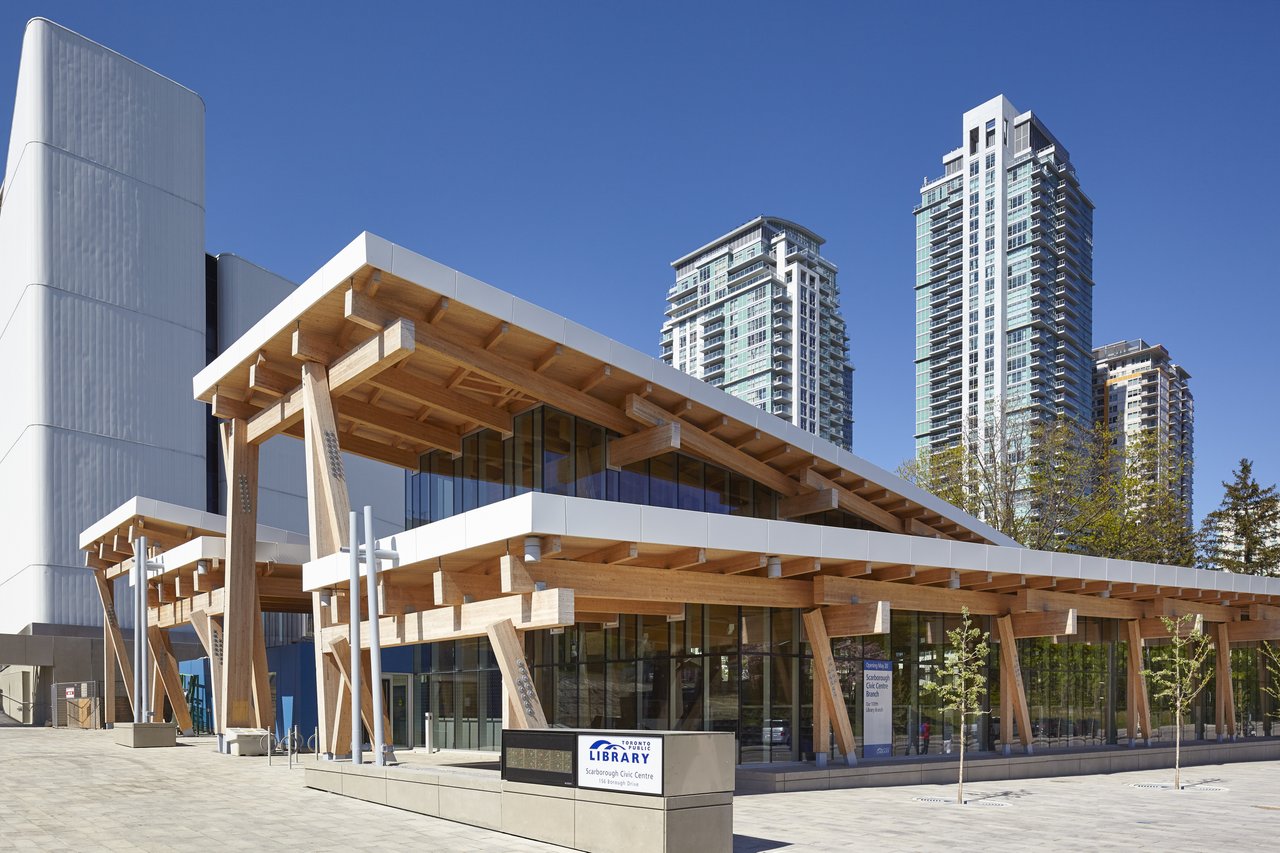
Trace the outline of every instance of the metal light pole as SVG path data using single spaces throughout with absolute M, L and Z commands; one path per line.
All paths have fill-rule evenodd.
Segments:
M 371 653 L 371 681 L 373 728 L 373 748 L 375 765 L 381 766 L 385 765 L 381 668 L 378 594 L 377 589 L 377 580 L 379 561 L 373 529 L 373 515 L 371 506 L 365 505 L 364 510 L 365 555 Z
M 148 699 L 150 686 L 149 657 L 147 649 L 147 538 L 143 536 L 134 541 L 135 563 L 133 569 L 135 610 L 134 619 L 134 703 L 133 716 L 135 722 L 150 722 L 150 712 Z
M 360 680 L 360 594 L 359 571 L 358 514 L 353 510 L 349 513 L 349 628 L 351 687 L 351 759 L 354 764 L 362 764 L 360 698 L 361 689 Z

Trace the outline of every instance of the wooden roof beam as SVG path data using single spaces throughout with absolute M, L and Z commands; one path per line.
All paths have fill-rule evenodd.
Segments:
M 432 326 L 416 330 L 416 342 L 418 349 L 508 386 L 514 387 L 536 400 L 563 408 L 623 435 L 628 435 L 636 431 L 636 425 L 614 406 L 572 387 L 464 340 L 449 330 Z
M 530 580 L 544 582 L 550 587 L 573 589 L 576 596 L 641 600 L 671 603 L 718 604 L 744 606 L 806 607 L 813 597 L 813 589 L 810 581 L 734 576 L 696 572 L 673 572 L 663 569 L 611 566 L 564 560 L 548 560 L 523 565 Z
M 691 568 L 690 571 L 725 574 L 727 575 L 742 574 L 767 567 L 767 555 L 759 553 L 747 553 L 734 556 L 711 560 Z
M 871 569 L 870 575 L 872 579 L 885 582 L 893 582 L 913 579 L 917 573 L 917 568 L 913 565 L 890 565 Z
M 964 606 L 974 615 L 1003 615 L 1016 608 L 1014 597 L 966 590 L 956 590 L 855 578 L 834 577 L 825 572 L 813 579 L 814 605 L 828 605 L 888 601 L 894 609 L 944 613 L 959 613 Z
M 542 373 L 564 353 L 564 349 L 563 345 L 557 344 L 551 347 L 548 351 L 535 362 L 533 369 L 536 373 Z
M 1077 612 L 1073 607 L 1065 610 L 1056 610 L 1033 612 L 1020 612 L 1011 614 L 1014 638 L 1025 638 L 1055 636 L 1068 636 L 1077 634 Z
M 889 633 L 891 620 L 891 604 L 887 601 L 873 601 L 865 603 L 828 606 L 821 608 L 822 616 L 829 638 L 858 636 L 881 635 Z
M 420 422 L 411 417 L 395 415 L 374 406 L 348 399 L 334 400 L 334 407 L 338 416 L 379 429 L 394 436 L 401 436 L 414 442 L 455 454 L 461 453 L 461 437 L 457 432 Z
M 669 554 L 663 561 L 664 568 L 671 570 L 679 570 L 686 569 L 706 563 L 706 552 L 704 548 L 689 548 Z
M 436 605 L 459 605 L 472 601 L 497 597 L 502 593 L 499 576 L 445 571 L 441 570 L 433 573 L 433 597 Z
M 609 468 L 617 470 L 629 465 L 680 449 L 681 445 L 681 423 L 674 422 L 658 425 L 622 438 L 610 441 L 607 455 Z
M 778 503 L 777 515 L 779 519 L 788 519 L 806 516 L 839 508 L 839 499 L 835 489 L 819 489 L 811 492 L 781 499 Z
M 607 364 L 602 364 L 599 368 L 592 372 L 577 389 L 585 395 L 612 375 L 612 367 Z
M 451 303 L 448 297 L 441 296 L 433 308 L 428 312 L 427 319 L 428 324 L 433 325 L 437 324 L 442 319 L 449 308 Z
M 465 394 L 439 385 L 400 368 L 381 371 L 368 381 L 375 386 L 407 399 L 451 412 L 464 418 L 500 432 L 505 439 L 513 433 L 513 420 L 511 414 L 504 410 L 481 402 Z
M 685 615 L 685 606 L 680 603 L 644 601 L 595 597 L 575 597 L 575 612 L 580 611 L 592 613 L 619 613 L 627 615 L 665 617 L 673 620 Z
M 259 361 L 250 365 L 248 386 L 251 391 L 263 393 L 275 397 L 283 396 L 291 391 L 300 384 L 300 377 L 291 376 L 285 373 L 274 370 Z
M 382 332 L 355 347 L 330 365 L 327 371 L 331 397 L 336 398 L 352 390 L 374 375 L 395 365 L 414 352 L 414 323 L 405 319 L 400 319 L 385 328 Z M 301 421 L 303 416 L 303 390 L 300 386 L 248 419 L 247 435 L 250 443 L 259 443 Z M 295 341 L 301 340 L 295 332 Z
M 687 422 L 681 420 L 681 433 L 682 449 L 713 463 L 723 466 L 754 479 L 784 495 L 794 495 L 800 492 L 799 484 L 791 478 L 744 452 L 736 449 Z M 646 399 L 631 394 L 625 399 L 626 416 L 634 421 L 652 426 L 674 422 L 677 416 Z
M 891 532 L 905 532 L 904 522 L 900 519 L 861 496 L 840 487 L 832 481 L 811 468 L 806 471 L 804 476 L 806 485 L 814 489 L 835 489 L 838 495 L 840 508 L 845 511 L 878 525 Z
M 638 545 L 634 542 L 620 542 L 587 553 L 575 559 L 581 562 L 607 564 L 612 564 L 634 559 L 638 556 Z
M 508 333 L 510 328 L 508 322 L 501 322 L 484 338 L 483 349 L 492 351 L 497 345 Z

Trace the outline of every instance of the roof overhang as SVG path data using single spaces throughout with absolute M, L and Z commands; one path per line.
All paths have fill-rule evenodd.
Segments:
M 512 414 L 541 402 L 562 408 L 625 436 L 677 421 L 686 438 L 681 450 L 718 462 L 789 496 L 829 489 L 865 517 L 889 529 L 919 535 L 1018 546 L 1011 539 L 947 503 L 859 457 L 651 357 L 542 308 L 366 232 L 330 260 L 193 379 L 195 397 L 211 403 L 216 417 L 246 419 L 251 442 L 279 434 L 303 435 L 300 369 L 306 360 L 327 363 L 343 450 L 416 471 L 421 453 L 438 448 L 458 453 L 462 436 L 482 426 L 509 433 Z

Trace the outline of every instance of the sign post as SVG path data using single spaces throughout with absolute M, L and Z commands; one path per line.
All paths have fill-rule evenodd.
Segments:
M 863 697 L 863 757 L 891 757 L 893 751 L 892 712 L 892 691 L 893 663 L 886 660 L 864 660 Z

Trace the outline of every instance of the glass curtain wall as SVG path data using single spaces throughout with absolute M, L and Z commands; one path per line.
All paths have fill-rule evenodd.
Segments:
M 732 731 L 737 737 L 738 762 L 744 764 L 809 760 L 814 755 L 812 658 L 798 610 L 690 605 L 683 621 L 669 622 L 662 616 L 621 616 L 617 625 L 581 624 L 559 632 L 533 631 L 526 635 L 526 651 L 549 723 L 576 728 Z M 1127 740 L 1127 650 L 1118 623 L 1080 617 L 1077 637 L 1017 640 L 1029 706 L 1033 743 L 1038 751 L 1098 746 Z M 863 665 L 868 659 L 893 662 L 893 754 L 899 757 L 957 752 L 960 722 L 921 688 L 947 656 L 947 631 L 958 627 L 960 617 L 896 611 L 888 635 L 832 639 L 832 649 L 859 752 L 863 742 Z M 434 747 L 491 750 L 499 746 L 502 715 L 501 678 L 486 639 L 422 645 L 417 708 L 431 712 Z M 1267 737 L 1280 734 L 1267 709 L 1275 704 L 1263 690 L 1267 675 L 1259 649 L 1253 644 L 1232 649 L 1238 737 Z M 1000 664 L 998 642 L 993 638 L 986 672 L 989 690 L 983 716 L 965 726 L 966 750 L 977 752 L 999 749 Z M 1183 727 L 1185 740 L 1216 738 L 1211 666 L 1207 684 Z M 1153 695 L 1154 742 L 1173 739 L 1172 710 Z M 414 720 L 415 743 L 423 744 L 424 720 Z M 978 618 L 978 626 L 991 631 L 991 619 Z M 815 745 L 835 756 L 833 743 Z
M 417 707 L 430 714 L 432 747 L 448 749 L 497 750 L 500 745 L 503 710 L 501 677 L 486 637 L 422 645 L 421 649 L 421 672 L 417 678 Z M 425 745 L 426 716 L 413 721 L 415 744 Z
M 496 430 L 479 430 L 464 437 L 459 457 L 440 450 L 422 455 L 419 471 L 406 477 L 406 527 L 413 528 L 531 491 L 697 511 L 771 519 L 776 518 L 776 493 L 740 474 L 680 453 L 669 453 L 615 470 L 607 469 L 608 442 L 618 437 L 598 425 L 547 406 L 539 406 L 514 417 L 512 437 L 505 439 Z M 855 516 L 836 510 L 796 520 L 855 529 L 881 529 Z

